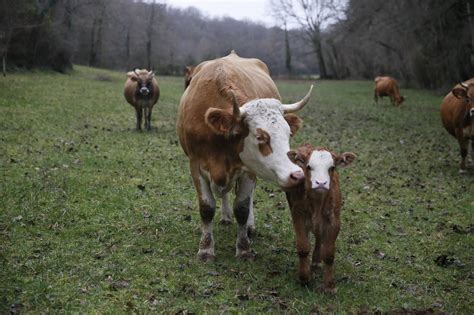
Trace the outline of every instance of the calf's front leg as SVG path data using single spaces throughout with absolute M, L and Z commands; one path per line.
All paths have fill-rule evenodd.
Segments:
M 335 252 L 335 244 L 339 231 L 340 227 L 340 223 L 335 222 L 333 223 L 327 222 L 322 233 L 321 258 L 324 263 L 323 286 L 322 288 L 324 292 L 333 294 L 336 292 L 336 288 L 334 278 L 334 274 L 335 266 L 334 268 Z
M 138 107 L 135 107 L 136 115 L 136 130 L 140 131 L 141 130 L 142 118 L 142 108 L 140 106 L 136 106 Z
M 300 281 L 304 284 L 308 283 L 311 277 L 309 256 L 311 248 L 310 242 L 308 237 L 309 231 L 306 221 L 309 221 L 304 216 L 304 214 L 292 209 L 291 213 L 292 217 L 293 225 L 296 237 L 296 251 L 298 255 L 299 259 L 298 276 Z

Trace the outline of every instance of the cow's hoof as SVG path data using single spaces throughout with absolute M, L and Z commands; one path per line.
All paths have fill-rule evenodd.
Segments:
M 247 226 L 247 234 L 249 238 L 251 238 L 257 235 L 257 234 L 255 226 Z
M 299 280 L 302 285 L 306 285 L 310 282 L 311 278 L 310 274 L 303 273 L 298 275 Z
M 460 169 L 459 172 L 459 174 L 466 174 L 467 172 L 467 170 L 465 169 Z
M 199 252 L 197 255 L 198 259 L 203 262 L 207 263 L 208 262 L 213 262 L 215 259 L 216 258 L 215 255 L 208 252 Z
M 232 224 L 232 220 L 230 219 L 222 218 L 219 222 L 221 225 L 228 226 Z
M 321 286 L 315 290 L 319 293 L 321 293 L 329 295 L 335 295 L 337 293 L 337 289 L 335 287 L 331 287 Z
M 237 258 L 240 259 L 247 261 L 254 261 L 257 255 L 257 253 L 252 250 L 247 250 L 245 251 L 241 251 L 238 253 L 236 255 Z

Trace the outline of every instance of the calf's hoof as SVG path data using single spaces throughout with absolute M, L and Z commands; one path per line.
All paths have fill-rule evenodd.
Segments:
M 197 255 L 198 259 L 203 262 L 207 263 L 208 262 L 213 262 L 215 259 L 216 258 L 214 254 L 209 252 L 203 251 L 199 251 Z
M 236 258 L 247 261 L 254 261 L 257 255 L 257 253 L 252 250 L 241 250 L 236 253 Z

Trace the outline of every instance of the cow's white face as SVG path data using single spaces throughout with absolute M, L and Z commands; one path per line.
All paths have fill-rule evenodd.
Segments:
M 329 190 L 331 183 L 331 173 L 335 167 L 335 163 L 334 159 L 332 155 L 329 151 L 323 150 L 316 150 L 312 152 L 312 153 L 306 166 L 308 171 L 311 185 L 311 189 L 323 191 L 325 190 Z
M 248 134 L 244 139 L 243 149 L 239 155 L 246 168 L 261 178 L 277 183 L 280 187 L 290 187 L 295 185 L 303 180 L 303 174 L 299 168 L 291 162 L 287 155 L 291 133 L 292 128 L 295 132 L 299 126 L 294 126 L 290 129 L 290 125 L 295 123 L 300 124 L 300 120 L 296 121 L 293 115 L 288 122 L 288 116 L 284 116 L 281 102 L 275 99 L 258 99 L 244 104 L 240 109 L 245 113 L 243 120 L 248 130 Z

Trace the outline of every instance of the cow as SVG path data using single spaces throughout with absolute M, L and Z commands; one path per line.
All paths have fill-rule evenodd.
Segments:
M 279 91 L 269 75 L 268 67 L 261 60 L 241 58 L 233 50 L 228 56 L 204 62 L 198 65 L 194 71 L 192 83 L 185 91 L 180 101 L 177 124 L 177 132 L 182 149 L 189 159 L 189 165 L 192 178 L 198 198 L 202 232 L 197 257 L 205 262 L 215 260 L 213 229 L 213 221 L 216 205 L 215 196 L 222 198 L 221 223 L 228 224 L 233 219 L 228 193 L 235 186 L 235 199 L 233 205 L 233 213 L 238 224 L 238 231 L 235 254 L 237 258 L 252 259 L 256 256 L 251 249 L 248 235 L 255 229 L 253 207 L 253 193 L 256 182 L 256 176 L 273 182 L 284 188 L 289 188 L 300 183 L 303 179 L 303 172 L 287 158 L 290 136 L 295 134 L 301 125 L 301 119 L 292 113 L 302 109 L 310 98 L 312 87 L 303 99 L 293 104 L 281 104 Z
M 442 123 L 444 127 L 451 135 L 457 139 L 460 147 L 461 159 L 459 174 L 466 173 L 467 171 L 466 159 L 469 149 L 471 149 L 471 161 L 474 156 L 473 144 L 474 138 L 474 78 L 472 78 L 467 81 L 457 84 L 445 97 L 441 105 L 440 111 Z
M 186 89 L 189 85 L 191 81 L 194 70 L 197 67 L 193 66 L 189 65 L 190 66 L 186 66 L 184 70 L 185 71 L 184 75 L 185 79 L 185 83 L 184 87 L 185 91 Z
M 308 235 L 310 230 L 315 235 L 315 244 L 312 255 L 311 267 L 317 269 L 322 260 L 324 264 L 323 284 L 321 290 L 326 293 L 335 293 L 334 269 L 335 247 L 335 242 L 339 232 L 341 224 L 340 215 L 342 202 L 338 176 L 336 166 L 345 167 L 352 163 L 356 158 L 355 154 L 350 152 L 336 154 L 324 148 L 316 148 L 309 144 L 304 144 L 297 149 L 288 152 L 288 158 L 302 169 L 305 176 L 304 183 L 286 192 L 287 200 L 289 204 L 294 229 L 296 236 L 296 250 L 299 257 L 298 277 L 304 285 L 310 281 L 311 275 L 309 257 L 311 246 Z
M 153 107 L 158 101 L 160 94 L 160 90 L 156 79 L 154 71 L 149 71 L 145 69 L 140 70 L 136 69 L 127 73 L 127 79 L 124 88 L 124 96 L 128 103 L 135 108 L 136 116 L 136 129 L 141 131 L 142 119 L 142 115 L 145 119 L 144 125 L 147 130 L 151 130 L 151 116 Z
M 394 78 L 387 76 L 377 76 L 374 80 L 374 97 L 375 103 L 378 103 L 378 98 L 381 98 L 385 96 L 389 96 L 391 101 L 391 105 L 397 104 L 395 105 L 400 106 L 405 99 L 404 97 L 400 95 L 399 87 L 397 82 Z

